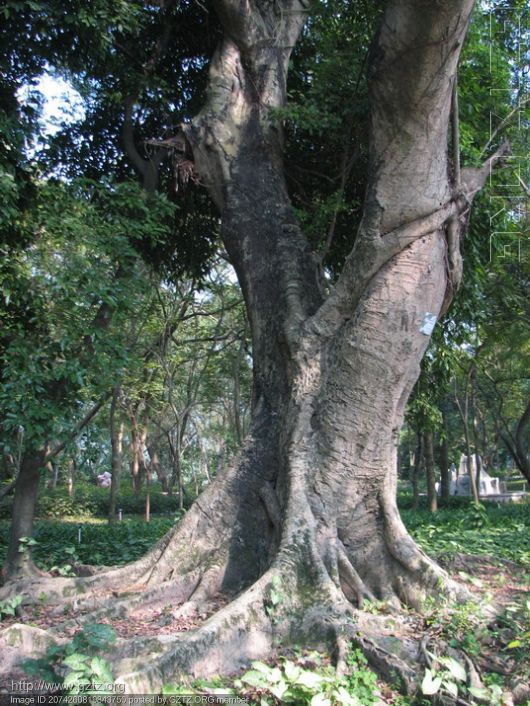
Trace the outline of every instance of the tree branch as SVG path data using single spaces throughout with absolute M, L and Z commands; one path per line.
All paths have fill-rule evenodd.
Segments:
M 526 103 L 530 102 L 530 97 L 525 99 L 515 107 L 510 112 L 501 122 L 495 129 L 491 135 L 489 139 L 482 150 L 480 156 L 484 156 L 490 146 L 493 142 L 497 135 L 509 124 L 511 120 L 517 113 Z
M 13 492 L 16 486 L 18 475 L 17 473 L 17 476 L 7 485 L 3 487 L 0 491 L 0 500 L 1 500 L 12 492 Z
M 333 335 L 343 323 L 351 317 L 360 298 L 371 280 L 384 265 L 407 247 L 419 239 L 442 228 L 449 219 L 458 217 L 468 212 L 473 199 L 485 182 L 493 164 L 509 152 L 510 148 L 508 143 L 504 143 L 479 169 L 464 169 L 462 175 L 462 188 L 452 199 L 435 211 L 396 228 L 385 234 L 360 234 L 346 261 L 344 268 L 333 291 L 314 316 L 307 320 L 304 325 L 309 331 L 325 337 Z
M 112 391 L 105 394 L 75 426 L 69 435 L 67 440 L 60 443 L 46 454 L 44 461 L 47 462 L 56 456 L 66 447 L 69 442 L 74 440 L 84 427 L 88 425 L 104 405 L 110 398 L 112 394 Z

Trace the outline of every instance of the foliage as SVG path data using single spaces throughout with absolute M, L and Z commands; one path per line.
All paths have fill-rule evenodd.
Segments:
M 530 656 L 530 598 L 523 605 L 517 604 L 510 604 L 506 606 L 503 614 L 499 617 L 497 621 L 502 628 L 506 628 L 513 633 L 513 637 L 506 646 L 506 650 L 510 651 L 515 657 L 519 661 L 528 663 Z
M 270 706 L 287 703 L 310 706 L 329 706 L 333 705 L 356 706 L 371 706 L 377 701 L 377 684 L 375 674 L 369 669 L 365 658 L 360 650 L 352 649 L 347 658 L 348 672 L 344 677 L 337 676 L 335 668 L 324 662 L 320 654 L 316 652 L 308 653 L 293 660 L 283 657 L 275 664 L 271 665 L 258 661 L 252 662 L 251 669 L 235 679 L 230 687 L 215 679 L 197 682 L 192 687 L 188 686 L 165 685 L 163 694 L 235 694 L 261 706 Z
M 4 616 L 15 617 L 17 609 L 21 604 L 23 599 L 21 595 L 17 594 L 0 602 L 0 622 Z
M 528 528 L 530 521 L 530 507 L 528 503 L 497 506 L 486 504 L 477 518 L 477 513 L 470 513 L 468 508 L 440 510 L 434 515 L 427 511 L 402 510 L 402 516 L 411 534 L 425 551 L 437 555 L 443 554 L 452 555 L 457 553 L 476 554 L 484 554 L 517 562 L 526 567 L 530 567 L 530 542 Z
M 435 516 L 425 510 L 402 510 L 402 516 L 409 530 L 425 551 L 438 555 L 453 555 L 458 553 L 483 554 L 517 562 L 524 567 L 530 567 L 529 531 L 530 517 L 528 505 L 504 505 L 500 507 L 485 505 L 488 522 L 484 527 L 476 528 L 467 508 L 469 502 L 464 505 L 460 502 L 458 507 L 440 510 Z M 136 519 L 129 519 L 110 525 L 103 521 L 88 523 L 82 518 L 77 522 L 40 521 L 36 523 L 34 554 L 39 567 L 47 568 L 56 565 L 72 564 L 72 558 L 64 549 L 70 547 L 75 548 L 76 560 L 82 563 L 103 564 L 123 563 L 138 558 L 174 524 L 174 517 L 153 517 L 149 523 Z M 6 552 L 8 523 L 4 522 L 0 524 L 0 552 Z M 82 531 L 82 542 L 78 544 L 78 528 Z M 273 587 L 276 599 L 277 588 Z
M 459 685 L 466 682 L 466 670 L 458 661 L 453 658 L 433 655 L 429 655 L 436 665 L 426 669 L 424 677 L 421 685 L 422 693 L 429 696 L 432 696 L 443 690 L 451 696 L 456 699 L 459 693 Z
M 115 630 L 106 624 L 93 624 L 85 626 L 69 643 L 50 646 L 43 658 L 25 660 L 22 665 L 27 674 L 37 676 L 52 684 L 61 684 L 64 691 L 69 694 L 112 694 L 113 679 L 109 663 L 98 654 L 108 651 L 116 639 Z
M 439 693 L 457 701 L 464 696 L 468 699 L 464 702 L 474 706 L 478 704 L 486 704 L 490 706 L 500 706 L 504 703 L 502 686 L 494 683 L 480 687 L 466 686 L 468 676 L 466 670 L 462 664 L 452 657 L 427 653 L 432 665 L 425 670 L 421 686 L 422 693 L 427 696 L 434 697 Z
M 37 516 L 42 518 L 83 517 L 104 517 L 108 515 L 109 507 L 109 489 L 91 485 L 79 483 L 75 489 L 75 495 L 70 498 L 65 488 L 61 487 L 48 491 L 39 498 L 37 509 Z M 124 515 L 140 515 L 144 512 L 147 492 L 144 487 L 138 494 L 130 487 L 123 484 L 117 495 L 117 507 L 121 509 Z M 177 512 L 178 502 L 176 496 L 161 494 L 159 486 L 155 486 L 150 489 L 150 498 L 151 514 L 168 514 Z
M 335 277 L 352 245 L 360 218 L 368 161 L 368 100 L 366 76 L 367 58 L 371 38 L 380 16 L 381 5 L 347 2 L 343 0 L 333 0 L 329 2 L 314 4 L 305 30 L 294 50 L 289 75 L 289 100 L 286 108 L 278 112 L 285 124 L 286 140 L 286 174 L 292 200 L 304 230 L 314 249 L 323 256 L 327 274 Z
M 127 520 L 109 525 L 105 522 L 80 524 L 52 521 L 36 523 L 35 537 L 37 542 L 33 547 L 33 556 L 38 566 L 44 569 L 49 569 L 54 566 L 58 567 L 71 566 L 78 561 L 82 563 L 108 565 L 121 564 L 138 558 L 173 525 L 174 520 L 170 518 L 153 518 L 148 524 L 141 520 Z M 8 523 L 2 522 L 0 526 L 0 553 L 5 556 L 8 538 Z M 81 529 L 81 543 L 78 542 L 80 527 Z
M 86 386 L 91 384 L 95 398 L 108 390 L 117 374 L 127 363 L 131 332 L 129 321 L 132 307 L 141 315 L 141 303 L 147 299 L 148 280 L 140 268 L 129 242 L 130 238 L 156 237 L 163 227 L 164 212 L 169 206 L 162 199 L 147 206 L 139 189 L 133 185 L 96 184 L 85 180 L 68 187 L 58 183 L 49 182 L 41 185 L 34 215 L 34 226 L 40 234 L 33 247 L 19 253 L 15 261 L 19 268 L 18 279 L 22 289 L 33 293 L 33 329 L 29 330 L 25 323 L 16 320 L 4 330 L 6 341 L 0 400 L 4 413 L 1 430 L 6 439 L 3 446 L 9 450 L 9 439 L 22 427 L 26 449 L 34 449 L 44 445 L 49 439 L 62 439 L 69 434 L 79 417 L 86 413 Z M 14 291 L 9 300 L 9 307 L 20 307 Z

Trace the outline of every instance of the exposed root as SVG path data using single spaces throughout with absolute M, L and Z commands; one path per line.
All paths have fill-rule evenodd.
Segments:
M 76 616 L 60 622 L 53 630 L 59 632 L 68 627 L 110 618 L 124 618 L 132 614 L 143 606 L 148 605 L 151 609 L 165 606 L 172 603 L 185 603 L 200 581 L 200 576 L 197 572 L 152 588 L 138 587 L 134 593 L 130 592 L 122 595 L 116 594 L 108 594 L 104 596 L 99 596 L 94 593 L 80 600 L 73 598 L 72 607 Z M 62 610 L 59 606 L 54 614 L 59 615 Z
M 375 597 L 363 581 L 353 566 L 348 557 L 343 544 L 338 539 L 337 544 L 337 555 L 338 569 L 340 578 L 352 591 L 356 599 L 358 607 L 362 608 L 364 600 L 375 601 Z
M 1 663 L 0 674 L 3 673 L 9 674 L 15 666 L 25 659 L 32 657 L 39 657 L 52 645 L 56 644 L 61 641 L 49 632 L 35 627 L 19 623 L 17 623 L 0 631 L 0 645 Z
M 390 501 L 383 493 L 382 503 L 385 519 L 385 535 L 386 545 L 392 557 L 404 570 L 404 577 L 396 571 L 393 588 L 401 601 L 417 610 L 421 610 L 421 605 L 430 592 L 463 601 L 469 600 L 470 594 L 465 588 L 451 579 L 445 570 L 429 558 L 410 536 L 401 519 L 394 500 Z
M 369 616 L 355 610 L 342 592 L 330 579 L 317 572 L 312 592 L 307 591 L 307 572 L 303 585 L 299 583 L 298 573 L 287 563 L 277 561 L 260 579 L 193 631 L 155 637 L 140 636 L 130 639 L 119 639 L 110 657 L 117 683 L 123 685 L 127 693 L 157 693 L 164 684 L 185 677 L 193 677 L 232 672 L 246 666 L 253 659 L 270 657 L 282 643 L 302 639 L 305 644 L 337 646 L 337 670 L 344 670 L 348 645 L 352 639 L 362 647 L 372 665 L 388 677 L 398 675 L 409 692 L 415 672 L 405 661 L 412 653 L 412 641 L 391 635 L 395 627 L 388 616 Z M 132 615 L 140 604 L 151 605 L 157 601 L 166 605 L 178 594 L 179 587 L 170 581 L 136 596 L 114 598 L 105 608 L 80 616 L 78 620 L 64 622 L 52 629 L 49 639 L 57 640 L 65 629 L 87 621 L 127 613 Z M 219 583 L 219 575 L 208 571 L 189 588 L 190 603 L 183 603 L 182 612 L 192 610 L 205 600 Z M 279 586 L 282 593 L 282 602 L 274 605 L 270 602 L 271 591 Z
M 127 693 L 156 693 L 164 684 L 179 677 L 192 677 L 233 671 L 247 664 L 252 659 L 263 658 L 271 653 L 273 645 L 273 626 L 265 608 L 265 600 L 267 589 L 271 582 L 272 574 L 268 573 L 241 595 L 206 621 L 195 631 L 173 636 L 163 636 L 146 641 L 143 637 L 122 643 L 119 654 L 113 662 L 118 675 L 117 684 L 124 684 Z
M 350 645 L 350 641 L 343 635 L 337 636 L 336 653 L 336 670 L 337 676 L 341 677 L 346 673 L 347 669 L 347 657 Z
M 337 672 L 342 675 L 346 669 L 348 649 L 352 643 L 362 649 L 371 667 L 392 684 L 409 694 L 416 692 L 424 670 L 418 666 L 432 663 L 427 644 L 434 635 L 428 634 L 418 639 L 418 616 L 411 614 L 374 615 L 355 608 L 328 573 L 320 572 L 319 567 L 294 565 L 290 558 L 282 555 L 261 578 L 193 630 L 149 637 L 139 635 L 133 638 L 119 639 L 112 654 L 105 656 L 111 661 L 117 684 L 124 685 L 126 693 L 158 693 L 164 684 L 177 683 L 180 679 L 230 673 L 246 667 L 251 660 L 271 658 L 285 644 L 302 643 L 308 646 L 335 649 Z M 143 606 L 171 606 L 183 585 L 173 578 L 163 584 L 149 588 L 143 593 L 115 598 L 102 610 L 79 616 L 78 620 L 66 621 L 47 632 L 23 628 L 26 642 L 23 657 L 41 654 L 52 641 L 61 641 L 66 630 L 81 623 L 123 613 L 132 616 Z M 195 611 L 202 617 L 213 590 L 220 585 L 220 567 L 211 567 L 201 575 L 197 572 L 188 575 L 187 600 L 178 610 L 182 615 Z M 20 626 L 16 625 L 3 631 L 0 641 L 1 650 L 10 647 L 10 666 L 14 664 L 14 650 L 11 646 Z M 477 669 L 466 660 L 471 685 L 480 685 Z M 279 603 L 270 602 L 274 590 L 282 595 Z M 342 557 L 338 567 L 347 565 Z
M 0 591 L 0 600 L 14 594 L 24 595 L 25 603 L 29 604 L 36 603 L 39 595 L 45 594 L 49 604 L 54 603 L 63 604 L 65 599 L 92 591 L 111 593 L 114 590 L 119 590 L 140 580 L 146 569 L 159 560 L 171 538 L 173 531 L 166 535 L 144 556 L 135 562 L 121 567 L 111 567 L 87 576 L 84 568 L 82 577 L 52 577 L 42 572 L 37 573 L 31 578 L 16 579 L 8 582 Z

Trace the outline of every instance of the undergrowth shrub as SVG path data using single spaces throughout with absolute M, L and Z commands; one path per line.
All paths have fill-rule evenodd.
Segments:
M 91 624 L 85 626 L 70 642 L 49 646 L 44 657 L 37 659 L 28 659 L 23 662 L 22 667 L 27 674 L 44 679 L 47 683 L 56 685 L 59 690 L 67 694 L 113 694 L 113 679 L 110 664 L 100 655 L 110 649 L 116 639 L 116 633 L 111 626 L 104 624 Z

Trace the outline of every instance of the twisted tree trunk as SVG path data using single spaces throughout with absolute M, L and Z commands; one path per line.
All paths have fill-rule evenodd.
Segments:
M 354 633 L 375 665 L 413 684 L 416 674 L 407 664 L 419 646 L 405 639 L 394 654 L 381 647 L 382 618 L 369 618 L 358 611 L 365 598 L 417 605 L 429 590 L 457 590 L 443 571 L 420 550 L 407 533 L 396 507 L 396 447 L 406 402 L 416 380 L 433 324 L 458 284 L 460 268 L 458 242 L 466 224 L 461 215 L 487 176 L 490 165 L 462 174 L 463 193 L 455 192 L 449 180 L 447 145 L 452 86 L 473 0 L 449 0 L 443 3 L 391 0 L 372 50 L 370 66 L 371 133 L 369 178 L 363 219 L 352 251 L 333 290 L 325 300 L 318 282 L 318 265 L 298 224 L 290 203 L 283 174 L 281 129 L 272 111 L 285 103 L 288 59 L 308 12 L 303 0 L 260 1 L 219 0 L 215 2 L 225 33 L 211 64 L 209 93 L 203 110 L 186 130 L 199 174 L 221 212 L 223 241 L 241 283 L 250 322 L 255 366 L 251 430 L 236 461 L 214 479 L 176 528 L 136 564 L 83 579 L 58 579 L 46 589 L 50 600 L 75 592 L 89 592 L 78 605 L 103 606 L 89 616 L 128 613 L 143 602 L 187 601 L 187 607 L 203 603 L 221 590 L 235 598 L 196 631 L 164 641 L 142 639 L 125 644 L 114 653 L 116 671 L 130 690 L 147 693 L 180 673 L 197 674 L 233 669 L 251 657 L 267 655 L 279 640 L 327 641 Z M 106 603 L 105 588 L 123 588 L 123 579 L 144 591 Z M 283 600 L 270 600 L 273 585 Z

